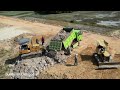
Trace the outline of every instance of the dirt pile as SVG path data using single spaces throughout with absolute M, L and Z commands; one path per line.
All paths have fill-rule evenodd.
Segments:
M 52 40 L 62 41 L 64 39 L 68 36 L 69 36 L 70 33 L 63 30 L 61 30 Z
M 20 79 L 34 79 L 38 78 L 38 75 L 42 73 L 41 72 L 48 68 L 52 66 L 54 66 L 54 64 L 60 63 L 64 63 L 68 56 L 66 56 L 60 53 L 57 53 L 56 56 L 51 58 L 47 56 L 35 57 L 37 58 L 24 59 L 21 61 L 19 61 L 14 64 L 13 65 L 10 71 L 9 73 L 8 71 L 8 74 L 9 78 Z
M 93 44 L 91 44 L 87 46 L 88 47 L 84 49 L 81 53 L 81 55 L 91 55 L 95 52 L 96 46 Z
M 18 53 L 19 51 L 19 47 L 15 41 L 13 40 L 3 40 L 5 41 L 0 41 L 0 54 L 1 52 L 0 59 L 0 63 L 4 64 L 5 62 L 5 60 L 15 57 Z
M 55 64 L 54 60 L 48 57 L 44 56 L 42 57 L 27 59 L 23 60 L 17 63 L 19 64 L 16 65 L 14 64 L 13 68 L 11 68 L 10 72 L 6 74 L 10 77 L 11 78 L 18 79 L 16 78 L 21 79 L 33 79 L 37 78 L 38 75 L 44 70 L 49 67 L 54 65 Z
M 80 56 L 82 61 L 93 61 L 93 56 L 92 58 L 93 54 L 94 53 L 95 53 L 96 46 L 94 44 L 90 44 L 86 47 L 88 48 L 85 48 L 85 49 L 81 51 Z

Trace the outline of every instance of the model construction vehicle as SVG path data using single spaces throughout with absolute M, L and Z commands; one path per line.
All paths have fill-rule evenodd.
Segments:
M 40 54 L 40 52 L 44 50 L 48 51 L 52 51 L 56 52 L 54 51 L 58 51 L 65 50 L 63 51 L 67 50 L 66 51 L 70 50 L 70 48 L 74 48 L 79 45 L 79 44 L 82 39 L 82 32 L 79 30 L 71 28 L 64 28 L 49 42 L 51 43 L 47 46 L 50 48 L 46 48 L 42 46 L 39 42 L 39 40 L 37 36 L 33 36 L 31 39 L 25 38 L 21 39 L 19 42 L 20 46 L 20 50 L 19 50 L 21 57 L 30 56 L 34 55 L 35 54 Z M 54 54 L 53 53 L 53 52 L 49 52 L 50 53 Z
M 49 50 L 59 51 L 63 50 L 69 52 L 68 54 L 70 54 L 71 50 L 72 49 L 76 47 L 80 44 L 80 42 L 82 39 L 83 38 L 81 30 L 77 29 L 69 28 L 64 28 L 50 41 Z
M 83 36 L 81 30 L 72 28 L 64 28 L 58 33 L 57 34 L 54 38 L 52 38 L 48 46 L 45 47 L 40 44 L 39 42 L 40 42 L 37 36 L 33 36 L 31 39 L 25 38 L 21 39 L 19 42 L 20 46 L 20 50 L 19 51 L 20 55 L 22 58 L 28 56 L 34 56 L 36 55 L 40 56 L 43 51 L 44 51 L 44 53 L 50 57 L 52 57 L 52 58 L 56 56 L 58 54 L 56 53 L 64 52 L 64 55 L 70 55 L 72 50 L 73 49 L 80 45 L 80 41 L 82 40 Z M 99 69 L 102 68 L 102 69 L 109 68 L 118 68 L 120 66 L 120 62 L 112 62 L 113 60 L 112 61 L 112 56 L 110 54 L 107 49 L 108 47 L 108 43 L 104 40 L 98 40 L 97 42 L 96 53 L 93 54 L 93 56 L 95 60 L 97 63 L 97 65 Z
M 104 40 L 102 39 L 97 41 L 96 53 L 93 54 L 94 57 L 97 63 L 98 67 L 98 69 L 105 69 L 112 68 L 116 68 L 120 67 L 120 62 L 115 62 L 112 60 L 112 56 L 111 55 L 108 51 L 108 43 Z

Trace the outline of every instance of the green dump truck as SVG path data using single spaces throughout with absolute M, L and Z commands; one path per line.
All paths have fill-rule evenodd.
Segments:
M 77 29 L 69 28 L 64 28 L 50 41 L 49 50 L 60 51 L 62 50 L 66 50 L 70 48 L 74 48 L 79 45 L 79 44 L 83 37 L 82 34 L 81 30 Z

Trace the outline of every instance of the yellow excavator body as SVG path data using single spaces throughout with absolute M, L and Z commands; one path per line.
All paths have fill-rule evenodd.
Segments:
M 106 57 L 109 57 L 110 56 L 109 52 L 105 51 L 104 51 L 103 55 Z
M 34 36 L 26 43 L 22 44 L 20 49 L 19 52 L 21 55 L 24 54 L 30 53 L 33 52 L 37 52 L 43 49 L 44 47 L 40 44 L 39 43 L 39 37 L 38 36 Z

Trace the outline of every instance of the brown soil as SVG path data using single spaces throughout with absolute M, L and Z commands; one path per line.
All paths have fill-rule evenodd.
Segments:
M 119 48 L 120 43 L 120 39 L 115 38 L 111 37 L 108 37 L 95 34 L 89 33 L 84 33 L 84 38 L 82 42 L 81 40 L 81 46 L 80 46 L 73 50 L 73 53 L 69 59 L 67 60 L 66 65 L 55 65 L 55 66 L 50 68 L 50 69 L 43 72 L 44 76 L 47 75 L 52 78 L 59 78 L 57 79 L 61 78 L 76 79 L 119 79 L 120 77 L 120 69 L 114 69 L 98 70 L 94 70 L 98 67 L 92 62 L 92 54 L 94 53 L 96 44 L 96 40 L 99 39 L 103 38 L 104 39 L 107 41 L 108 41 L 110 48 L 110 53 L 111 53 L 113 57 L 114 55 L 113 61 L 117 61 L 120 62 L 120 46 Z M 78 59 L 79 63 L 78 66 L 73 66 L 74 62 L 74 56 L 77 52 L 79 54 Z
M 71 78 L 80 79 L 117 79 L 119 78 L 120 80 L 120 69 L 102 70 L 95 70 L 96 66 L 91 62 L 92 56 L 91 58 L 92 53 L 94 53 L 95 48 L 96 44 L 96 40 L 101 39 L 101 38 L 106 40 L 109 44 L 110 50 L 110 52 L 114 58 L 115 61 L 120 61 L 120 39 L 113 37 L 102 36 L 97 34 L 90 33 L 84 32 L 83 35 L 83 40 L 81 41 L 81 45 L 73 50 L 72 53 L 71 57 L 67 59 L 66 65 L 64 65 L 58 64 L 53 67 L 50 68 L 42 73 L 43 75 L 41 76 L 47 75 L 51 76 L 55 78 L 66 78 L 73 79 Z M 8 17 L 0 16 L 0 23 L 1 23 L 17 27 L 23 28 L 33 33 L 33 34 L 44 35 L 46 39 L 46 40 L 51 38 L 48 37 L 54 36 L 60 31 L 62 27 L 49 25 L 40 23 L 33 22 L 17 19 Z M 79 63 L 78 66 L 73 66 L 74 60 L 74 56 L 77 52 L 78 54 Z M 0 44 L 1 45 L 0 47 L 4 47 L 4 45 L 2 44 Z M 81 55 L 82 53 L 83 57 L 81 57 Z M 45 78 L 47 78 L 46 76 Z

